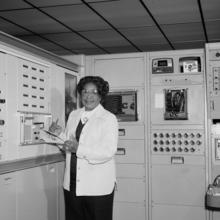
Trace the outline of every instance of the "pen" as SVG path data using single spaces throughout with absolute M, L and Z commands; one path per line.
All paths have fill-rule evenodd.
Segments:
M 53 133 L 46 130 L 43 130 L 44 132 L 50 135 L 59 139 L 64 142 L 65 142 L 63 139 Z

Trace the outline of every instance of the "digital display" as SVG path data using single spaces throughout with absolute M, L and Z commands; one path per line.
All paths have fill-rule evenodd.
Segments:
M 173 59 L 171 58 L 156 58 L 152 60 L 152 72 L 153 74 L 172 73 L 174 72 Z
M 168 64 L 167 60 L 158 60 L 158 67 L 161 67 L 168 66 Z

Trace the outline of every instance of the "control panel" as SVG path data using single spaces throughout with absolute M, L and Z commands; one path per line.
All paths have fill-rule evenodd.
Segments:
M 220 90 L 220 67 L 213 67 L 213 89 L 215 92 L 215 94 L 218 94 Z
M 41 140 L 41 136 L 40 135 L 42 130 L 48 130 L 49 126 L 50 125 L 52 121 L 52 117 L 51 115 L 37 114 L 31 114 L 25 113 L 20 115 L 20 145 L 24 145 L 41 144 L 45 142 Z
M 154 130 L 151 136 L 152 136 L 152 141 L 151 150 L 153 154 L 166 154 L 170 155 L 175 154 L 196 155 L 200 155 L 204 153 L 204 137 L 203 130 L 174 130 L 170 131 L 158 130 Z
M 207 73 L 207 81 L 208 99 L 209 107 L 208 109 L 209 117 L 216 119 L 220 118 L 220 49 L 218 49 L 219 45 L 211 44 L 207 44 L 206 47 L 207 59 L 206 63 Z M 217 46 L 216 47 L 216 48 L 213 47 Z
M 205 86 L 204 67 L 203 63 L 204 59 L 204 50 L 184 50 L 182 51 L 174 51 L 152 52 L 149 56 L 149 61 L 152 65 L 147 65 L 152 68 L 149 71 L 149 91 L 150 95 L 147 100 L 150 112 L 149 121 L 150 132 L 149 135 L 149 155 L 150 167 L 149 171 L 150 189 L 150 219 L 154 220 L 163 219 L 172 219 L 176 216 L 180 219 L 195 219 L 206 220 L 206 214 L 203 207 L 204 199 L 203 199 L 206 180 L 205 163 L 206 145 L 205 116 Z M 156 68 L 154 68 L 155 60 L 160 61 L 163 57 L 170 58 L 173 62 L 173 71 L 168 72 L 168 68 L 160 68 L 155 75 Z M 199 187 L 194 187 L 193 191 L 188 189 L 192 186 L 197 186 L 199 183 Z M 169 65 L 163 61 L 157 65 Z M 187 211 L 187 218 L 185 214 Z

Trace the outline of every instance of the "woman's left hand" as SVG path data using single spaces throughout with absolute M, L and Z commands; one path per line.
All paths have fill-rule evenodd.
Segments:
M 76 139 L 71 138 L 71 140 L 67 140 L 64 142 L 63 149 L 65 152 L 69 152 L 76 153 L 78 147 L 78 143 Z

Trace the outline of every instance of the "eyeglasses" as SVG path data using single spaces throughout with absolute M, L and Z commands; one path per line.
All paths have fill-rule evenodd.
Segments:
M 95 90 L 89 90 L 83 89 L 81 92 L 82 95 L 88 95 L 89 94 L 94 95 L 98 95 L 98 90 L 94 89 Z

